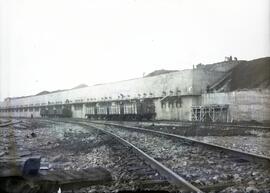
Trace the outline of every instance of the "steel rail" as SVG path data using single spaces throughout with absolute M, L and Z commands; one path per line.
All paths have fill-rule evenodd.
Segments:
M 186 192 L 192 192 L 203 193 L 203 191 L 196 187 L 174 172 L 153 158 L 137 147 L 136 146 L 117 135 L 98 127 L 91 124 L 91 123 L 83 121 L 75 121 L 77 122 L 71 121 L 61 121 L 61 120 L 58 122 L 64 122 L 69 123 L 76 124 L 93 128 L 106 134 L 111 136 L 124 146 L 129 148 L 140 157 L 154 169 L 155 169 L 167 179 L 169 183 L 177 187 Z
M 218 123 L 214 122 L 208 123 L 204 122 L 186 121 L 171 121 L 171 123 L 170 123 L 167 121 L 147 121 L 144 123 L 150 123 L 155 124 L 157 125 L 162 124 L 162 126 L 169 126 L 184 127 L 201 126 L 209 126 L 214 127 L 219 126 L 223 127 L 238 128 L 242 128 L 264 130 L 270 130 L 270 128 L 269 126 L 251 125 L 240 124 Z M 124 123 L 127 122 L 129 121 L 124 121 Z M 180 125 L 183 124 L 185 125 Z
M 238 156 L 243 159 L 245 159 L 249 161 L 258 162 L 264 163 L 266 166 L 270 166 L 270 157 L 265 156 L 247 152 L 242 151 L 237 149 L 229 148 L 223 146 L 210 143 L 204 142 L 179 135 L 175 134 L 168 133 L 160 131 L 156 131 L 148 129 L 145 129 L 140 127 L 130 126 L 119 124 L 112 123 L 105 121 L 107 122 L 101 121 L 94 121 L 78 119 L 75 118 L 74 121 L 79 122 L 77 121 L 82 122 L 100 124 L 112 126 L 123 127 L 121 128 L 131 129 L 143 132 L 148 132 L 153 134 L 165 136 L 182 140 L 196 144 L 197 144 L 221 151 L 223 151 L 231 154 L 232 155 Z M 44 119 L 43 117 L 43 120 L 49 120 L 51 121 L 53 119 Z M 63 123 L 63 119 L 59 119 L 62 121 Z
M 210 143 L 204 142 L 179 135 L 168 133 L 160 131 L 156 131 L 148 129 L 141 128 L 132 126 L 128 126 L 119 124 L 102 122 L 90 121 L 88 121 L 92 123 L 105 125 L 119 127 L 142 132 L 146 132 L 158 135 L 166 136 L 172 138 L 179 139 L 188 142 L 201 145 L 202 146 L 206 146 L 209 148 L 225 152 L 235 156 L 237 156 L 243 159 L 254 162 L 259 162 L 264 164 L 269 167 L 270 163 L 270 157 L 255 154 L 242 151 L 235 149 L 229 148 L 222 146 Z
M 59 122 L 65 122 L 74 124 L 78 124 L 98 129 L 112 136 L 117 140 L 120 142 L 123 140 L 125 140 L 118 136 L 114 134 L 104 130 L 105 129 L 98 128 L 92 125 L 89 125 L 89 123 L 92 123 L 101 125 L 105 125 L 123 128 L 134 130 L 142 132 L 147 132 L 158 135 L 170 137 L 168 138 L 174 138 L 188 142 L 192 144 L 196 144 L 208 147 L 219 151 L 228 153 L 232 155 L 235 155 L 243 159 L 246 159 L 250 161 L 257 161 L 265 163 L 268 166 L 270 162 L 270 158 L 268 157 L 254 154 L 240 151 L 235 149 L 232 149 L 221 146 L 192 139 L 183 136 L 157 131 L 141 128 L 137 127 L 111 123 L 105 122 L 90 121 L 86 120 L 78 119 L 73 119 L 73 121 L 62 120 L 57 119 L 59 120 L 54 120 L 52 121 Z M 205 189 L 204 188 L 201 190 L 188 182 L 184 179 L 182 177 L 178 178 L 178 174 L 175 175 L 177 176 L 171 175 L 169 173 L 170 177 L 168 175 L 167 179 L 170 183 L 182 188 L 186 187 L 187 190 L 195 192 L 203 192 L 201 191 Z M 166 170 L 163 169 L 165 173 L 161 172 L 159 166 L 160 168 L 160 163 L 155 160 L 158 163 L 153 163 L 151 159 L 148 159 L 144 157 L 142 157 L 146 162 L 158 171 L 165 177 L 171 169 Z M 138 153 L 138 156 L 141 155 L 140 151 L 136 151 L 132 146 L 126 145 L 124 145 L 129 147 L 134 151 Z M 195 188 L 196 188 L 196 190 L 192 189 L 188 189 L 185 185 L 188 185 L 189 184 Z M 126 141 L 122 143 L 126 144 L 130 142 Z
M 10 121 L 0 124 L 0 127 L 7 127 L 8 126 L 17 124 L 22 122 L 23 121 L 19 121 L 11 122 L 13 121 Z

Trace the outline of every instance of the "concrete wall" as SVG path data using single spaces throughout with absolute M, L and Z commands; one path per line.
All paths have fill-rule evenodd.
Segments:
M 77 110 L 73 104 L 71 107 L 72 113 L 72 117 L 77 118 L 85 118 L 86 108 L 85 104 L 81 104 L 81 106 L 80 104 L 81 108 L 77 108 Z
M 11 106 L 35 104 L 53 102 L 60 102 L 64 103 L 68 99 L 73 101 L 77 99 L 82 99 L 85 101 L 88 99 L 95 98 L 96 101 L 101 100 L 106 97 L 108 98 L 117 99 L 120 94 L 122 94 L 127 98 L 138 98 L 138 93 L 142 97 L 145 93 L 148 98 L 150 93 L 151 93 L 156 97 L 162 96 L 164 90 L 167 94 L 171 91 L 175 92 L 180 89 L 182 93 L 192 93 L 192 70 L 182 70 L 184 71 L 175 72 L 152 77 L 148 77 L 117 82 L 87 87 L 85 88 L 71 90 L 55 93 L 44 95 L 26 97 L 26 98 L 13 99 L 10 101 L 6 101 L 0 104 L 2 106 Z
M 167 95 L 171 91 L 175 93 L 179 90 L 181 91 L 181 95 L 194 94 L 195 91 L 197 95 L 200 94 L 202 88 L 206 87 L 208 83 L 215 81 L 223 76 L 225 74 L 222 72 L 213 72 L 215 71 L 208 72 L 204 70 L 192 69 L 190 70 L 184 70 L 152 77 L 148 77 L 117 82 L 87 87 L 85 88 L 71 90 L 55 93 L 45 95 L 33 96 L 23 98 L 13 99 L 10 101 L 5 101 L 0 104 L 2 106 L 11 106 L 37 104 L 52 102 L 60 102 L 64 103 L 68 99 L 73 101 L 77 99 L 82 99 L 85 101 L 88 99 L 94 98 L 98 101 L 105 97 L 114 99 L 118 99 L 119 95 L 122 94 L 127 98 L 138 98 L 138 93 L 142 97 L 144 93 L 147 97 L 151 97 L 149 94 L 152 93 L 152 97 L 158 97 L 162 97 L 165 91 Z
M 25 111 L 21 112 L 20 111 L 18 112 L 0 112 L 0 116 L 3 117 L 31 117 L 32 114 L 34 118 L 35 117 L 40 117 L 40 110 L 38 111 L 33 110 L 31 113 L 30 111 L 24 112 Z
M 270 121 L 270 90 L 258 91 L 260 90 L 254 90 L 250 91 L 239 91 L 224 93 L 215 93 L 203 94 L 201 98 L 201 105 L 218 104 L 229 104 L 229 120 L 231 121 L 235 120 L 236 121 L 248 121 L 255 120 L 259 122 Z
M 161 99 L 158 99 L 154 101 L 155 105 L 156 115 L 156 119 L 159 120 L 191 120 L 191 106 L 196 105 L 198 105 L 198 100 L 200 96 L 182 96 L 181 99 L 181 103 L 179 104 L 176 103 L 170 104 L 169 101 L 165 102 L 162 106 Z
M 194 69 L 193 73 L 192 82 L 193 94 L 197 94 L 206 93 L 206 89 L 208 85 L 210 86 L 219 80 L 227 74 L 224 72 L 210 71 L 203 69 Z
M 109 100 L 113 100 L 130 99 L 146 97 L 147 98 L 160 98 L 159 100 L 166 95 L 181 95 L 181 106 L 179 107 L 175 105 L 171 106 L 167 104 L 162 109 L 160 101 L 155 101 L 157 115 L 157 119 L 180 120 L 190 120 L 190 110 L 192 105 L 196 105 L 198 96 L 205 91 L 207 85 L 213 83 L 221 78 L 226 73 L 222 72 L 208 71 L 204 69 L 190 69 L 151 77 L 147 77 L 111 83 L 87 87 L 85 88 L 71 90 L 43 95 L 13 99 L 0 103 L 0 107 L 17 107 L 22 105 L 26 107 L 31 106 L 38 106 L 42 104 L 47 105 L 49 101 L 52 104 L 60 103 L 64 104 L 67 99 L 73 102 L 79 100 L 82 102 L 100 101 Z M 0 113 L 0 116 L 11 116 L 30 117 L 32 113 L 34 117 L 40 117 L 39 112 L 28 112 L 14 112 Z M 80 118 L 85 118 L 85 105 L 79 109 L 72 105 L 72 109 L 73 117 Z M 124 98 L 119 97 L 122 94 Z

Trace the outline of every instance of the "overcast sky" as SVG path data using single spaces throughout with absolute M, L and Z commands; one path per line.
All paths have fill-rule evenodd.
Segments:
M 270 55 L 270 0 L 119 0 L 0 0 L 0 101 L 9 96 L 18 96 L 35 94 L 41 91 L 71 88 L 81 83 L 89 85 L 139 77 L 154 70 L 161 69 L 179 69 L 192 68 L 192 64 L 204 63 L 204 64 L 222 61 L 226 55 L 236 56 L 240 59 L 249 60 Z

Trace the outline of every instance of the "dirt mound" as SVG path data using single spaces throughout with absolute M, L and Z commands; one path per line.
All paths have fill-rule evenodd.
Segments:
M 270 88 L 270 57 L 265 57 L 267 58 L 262 58 L 249 61 L 242 62 L 234 68 L 233 69 L 231 73 L 231 77 L 230 88 L 231 91 L 236 90 L 243 89 L 264 88 Z
M 51 93 L 48 91 L 43 91 L 37 94 L 35 95 L 43 95 Z
M 145 77 L 149 77 L 156 76 L 162 74 L 170 73 L 173 72 L 177 72 L 177 70 L 171 70 L 159 69 L 161 70 L 156 70 L 146 75 Z
M 77 86 L 72 88 L 71 90 L 76 89 L 88 87 L 88 85 L 84 84 L 80 84 Z

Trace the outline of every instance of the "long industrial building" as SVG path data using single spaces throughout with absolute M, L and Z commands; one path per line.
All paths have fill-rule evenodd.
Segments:
M 69 105 L 72 112 L 72 117 L 79 118 L 85 118 L 91 104 L 98 104 L 109 103 L 113 106 L 116 102 L 137 100 L 152 99 L 155 107 L 155 120 L 176 120 L 226 122 L 239 121 L 250 121 L 254 120 L 260 122 L 269 121 L 270 109 L 270 94 L 268 90 L 260 91 L 244 91 L 222 92 L 222 87 L 227 86 L 224 83 L 227 78 L 230 71 L 242 61 L 233 60 L 207 65 L 198 65 L 192 69 L 183 70 L 159 75 L 128 80 L 98 85 L 52 93 L 40 95 L 36 95 L 24 97 L 8 98 L 4 101 L 0 103 L 0 117 L 41 117 L 41 109 L 48 108 L 56 109 Z

